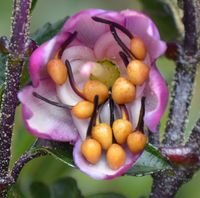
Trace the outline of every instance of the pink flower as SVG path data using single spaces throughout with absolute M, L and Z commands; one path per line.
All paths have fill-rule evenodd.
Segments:
M 149 76 L 142 85 L 136 87 L 136 95 L 134 100 L 125 104 L 132 124 L 134 129 L 137 125 L 141 107 L 141 98 L 146 97 L 144 125 L 154 132 L 163 114 L 167 104 L 168 98 L 168 91 L 165 82 L 155 64 L 156 59 L 166 51 L 166 44 L 160 40 L 160 36 L 156 26 L 148 17 L 141 13 L 130 10 L 126 10 L 119 12 L 94 9 L 89 9 L 78 13 L 68 19 L 59 33 L 50 40 L 41 45 L 30 57 L 29 70 L 33 85 L 25 87 L 18 95 L 22 105 L 23 118 L 26 126 L 30 133 L 40 138 L 58 141 L 68 142 L 75 144 L 73 154 L 75 163 L 79 168 L 82 171 L 96 179 L 111 179 L 124 173 L 131 167 L 141 154 L 132 154 L 126 146 L 123 146 L 126 156 L 124 164 L 116 170 L 111 169 L 108 165 L 105 158 L 105 151 L 103 151 L 100 160 L 94 164 L 89 163 L 85 158 L 81 152 L 81 145 L 87 136 L 88 127 L 90 119 L 81 119 L 74 115 L 69 108 L 59 108 L 49 104 L 43 100 L 38 98 L 40 96 L 63 105 L 73 106 L 83 100 L 84 94 L 80 91 L 88 80 L 94 67 L 102 64 L 105 60 L 110 63 L 114 64 L 120 73 L 120 76 L 127 78 L 126 68 L 119 52 L 123 51 L 121 47 L 114 38 L 110 30 L 110 24 L 103 23 L 99 18 L 114 22 L 115 23 L 112 27 L 122 42 L 129 48 L 131 39 L 115 25 L 117 24 L 126 29 L 135 37 L 141 38 L 147 48 L 147 53 L 143 62 L 150 66 Z M 47 65 L 49 61 L 55 57 L 61 56 L 62 62 L 69 61 L 68 70 L 69 80 L 59 85 L 54 82 L 47 71 Z M 109 102 L 105 102 L 101 107 L 100 116 L 102 122 L 110 123 L 110 115 Z M 67 46 L 65 42 L 69 42 L 69 37 L 71 41 Z M 75 82 L 71 82 L 73 75 Z M 71 65 L 72 75 L 69 71 Z M 124 58 L 130 61 L 130 57 Z

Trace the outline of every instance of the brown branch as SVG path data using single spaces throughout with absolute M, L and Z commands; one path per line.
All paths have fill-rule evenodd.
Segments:
M 183 142 L 186 122 L 188 118 L 189 110 L 193 93 L 193 89 L 195 80 L 196 70 L 198 63 L 198 58 L 200 46 L 200 40 L 199 36 L 200 30 L 200 14 L 199 16 L 200 8 L 200 0 L 183 0 L 184 18 L 185 36 L 183 44 L 179 51 L 175 75 L 174 79 L 174 83 L 171 102 L 170 107 L 170 111 L 166 127 L 166 132 L 164 140 L 164 144 L 168 146 L 180 146 Z M 153 175 L 153 182 L 152 191 L 150 195 L 151 198 L 173 198 L 179 189 L 184 183 L 188 182 L 199 167 L 199 164 L 196 164 L 192 166 L 185 167 L 173 166 L 174 174 L 170 176 L 167 171 L 161 173 L 157 173 Z M 186 145 L 199 155 L 200 153 L 200 119 L 196 126 L 193 130 L 191 135 Z
M 5 90 L 2 98 L 2 102 L 0 110 L 1 114 L 0 121 L 0 179 L 7 177 L 11 153 L 11 141 L 15 112 L 18 100 L 17 99 L 17 94 L 19 87 L 20 78 L 22 70 L 24 63 L 24 56 L 26 49 L 26 42 L 28 39 L 28 35 L 30 15 L 31 0 L 14 0 L 13 3 L 12 24 L 12 28 L 11 37 L 9 45 L 9 52 L 8 59 L 6 65 L 5 88 Z M 1 197 L 6 197 L 5 190 L 3 193 L 1 190 Z

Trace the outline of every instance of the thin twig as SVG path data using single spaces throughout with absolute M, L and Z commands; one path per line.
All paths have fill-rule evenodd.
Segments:
M 14 0 L 13 3 L 12 24 L 12 28 L 11 37 L 9 45 L 9 52 L 8 59 L 6 65 L 5 88 L 4 94 L 3 94 L 0 112 L 1 112 L 0 123 L 0 178 L 7 177 L 9 164 L 11 153 L 11 141 L 15 112 L 18 100 L 17 99 L 17 94 L 19 87 L 20 78 L 22 70 L 24 63 L 24 56 L 26 49 L 26 42 L 28 39 L 29 24 L 30 18 L 30 14 L 31 0 Z M 0 194 L 1 198 L 6 196 L 6 191 L 1 191 Z

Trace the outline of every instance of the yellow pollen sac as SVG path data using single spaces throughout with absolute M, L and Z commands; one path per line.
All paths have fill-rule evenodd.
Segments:
M 81 119 L 86 119 L 90 117 L 91 117 L 92 114 L 94 109 L 94 104 L 90 102 L 86 101 L 80 101 L 82 102 L 78 102 L 72 109 L 72 113 L 77 117 Z
M 64 63 L 59 59 L 54 59 L 50 60 L 47 64 L 47 69 L 48 73 L 52 79 L 57 85 L 61 85 L 65 83 L 67 79 L 67 69 Z
M 131 51 L 136 58 L 140 60 L 144 60 L 146 56 L 147 52 L 146 47 L 143 41 L 139 37 L 135 37 L 131 40 L 130 49 Z
M 86 160 L 92 164 L 96 164 L 99 160 L 101 156 L 102 148 L 101 150 L 101 145 L 96 140 L 89 138 L 85 140 L 84 141 L 81 146 L 81 152 L 86 159 Z
M 137 154 L 144 150 L 145 146 L 147 142 L 147 136 L 145 135 L 140 131 L 136 131 L 132 133 L 128 136 L 127 140 L 127 144 L 129 149 L 133 154 Z
M 115 82 L 112 88 L 112 97 L 114 101 L 118 104 L 124 104 L 132 102 L 135 98 L 136 93 L 136 89 L 135 87 L 130 81 L 123 77 L 119 77 Z
M 100 82 L 101 81 L 95 80 L 89 80 L 89 82 L 88 80 L 84 86 L 83 91 L 83 95 L 84 93 L 85 98 L 91 102 L 93 102 L 95 95 L 98 95 L 99 97 L 99 104 L 101 104 L 108 98 L 109 92 L 107 86 Z
M 127 69 L 127 73 L 131 82 L 135 85 L 142 85 L 147 79 L 149 75 L 150 70 L 149 66 L 145 64 L 141 61 L 137 60 L 133 60 L 128 64 Z
M 118 169 L 125 163 L 126 159 L 126 154 L 124 150 L 120 145 L 116 144 L 112 144 L 109 148 L 106 154 L 106 158 L 108 165 L 111 169 L 116 170 Z
M 99 123 L 101 124 L 97 124 L 94 128 L 93 126 L 92 133 L 92 138 L 93 138 L 99 142 L 101 144 L 102 148 L 106 150 L 111 146 L 112 142 L 112 130 L 110 126 L 108 124 L 104 123 Z
M 128 136 L 132 131 L 132 126 L 131 122 L 130 122 L 127 120 L 121 119 L 117 119 L 119 120 L 115 120 L 112 127 L 113 128 L 113 132 L 115 139 L 118 144 L 124 144 L 126 141 Z

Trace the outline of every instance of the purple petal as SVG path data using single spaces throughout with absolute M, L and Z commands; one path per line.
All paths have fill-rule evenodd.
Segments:
M 44 43 L 38 48 L 34 51 L 29 60 L 29 71 L 33 84 L 33 86 L 37 87 L 39 84 L 39 80 L 42 79 L 46 78 L 48 75 L 46 69 L 46 65 L 50 59 L 52 59 L 55 54 L 61 46 L 67 39 L 70 36 L 68 35 L 70 34 L 61 32 L 58 34 L 50 40 Z
M 160 36 L 158 30 L 156 26 L 150 18 L 143 14 L 135 11 L 129 10 L 128 10 L 120 12 L 124 15 L 125 19 L 125 24 L 126 28 L 130 30 L 133 34 L 142 38 L 145 43 L 149 54 L 150 54 L 151 60 L 152 62 L 157 58 L 164 53 L 166 49 L 166 43 L 160 40 Z
M 122 167 L 117 170 L 113 170 L 108 167 L 105 157 L 105 153 L 100 160 L 97 164 L 93 165 L 86 161 L 82 154 L 81 155 L 80 149 L 82 141 L 80 140 L 78 140 L 74 146 L 73 155 L 75 163 L 81 171 L 94 178 L 99 180 L 106 179 L 106 180 L 113 179 L 121 175 L 126 172 L 129 168 L 131 168 L 138 158 L 139 158 L 140 154 L 136 155 L 133 155 L 127 148 L 126 151 L 126 155 L 127 157 L 125 163 Z
M 100 60 L 107 59 L 111 60 L 119 65 L 121 62 L 121 57 L 119 56 L 119 52 L 122 51 L 121 47 L 119 46 L 111 33 L 112 32 L 108 32 L 99 37 L 99 38 L 96 42 L 94 48 L 94 52 L 97 59 Z M 125 34 L 120 32 L 121 31 L 117 31 L 119 36 L 123 42 L 128 48 L 130 45 L 130 40 Z M 124 69 L 124 64 L 123 67 Z
M 78 134 L 77 130 L 74 125 L 72 120 L 70 110 L 64 109 L 50 105 L 39 99 L 35 98 L 32 94 L 34 91 L 43 96 L 49 99 L 54 101 L 59 102 L 56 96 L 56 92 L 54 83 L 50 80 L 42 80 L 37 88 L 33 88 L 32 86 L 28 86 L 23 89 L 18 95 L 18 97 L 22 104 L 22 108 L 23 118 L 27 129 L 34 135 L 41 138 L 53 140 L 62 141 L 74 142 L 78 139 Z
M 64 31 L 72 31 L 76 30 L 78 33 L 78 39 L 84 44 L 89 47 L 93 48 L 94 45 L 97 39 L 104 33 L 109 30 L 109 26 L 105 24 L 95 22 L 95 21 L 91 19 L 92 16 L 96 16 L 109 19 L 109 20 L 118 21 L 116 22 L 121 23 L 123 22 L 123 18 L 118 12 L 108 11 L 97 9 L 89 9 L 80 12 L 73 16 L 65 23 L 64 27 Z
M 145 90 L 146 102 L 146 109 L 145 116 L 144 120 L 146 125 L 150 128 L 151 131 L 155 132 L 156 130 L 157 125 L 158 125 L 163 114 L 166 108 L 168 100 L 168 89 L 166 84 L 163 78 L 155 65 L 151 68 L 150 72 L 149 81 L 148 85 Z

